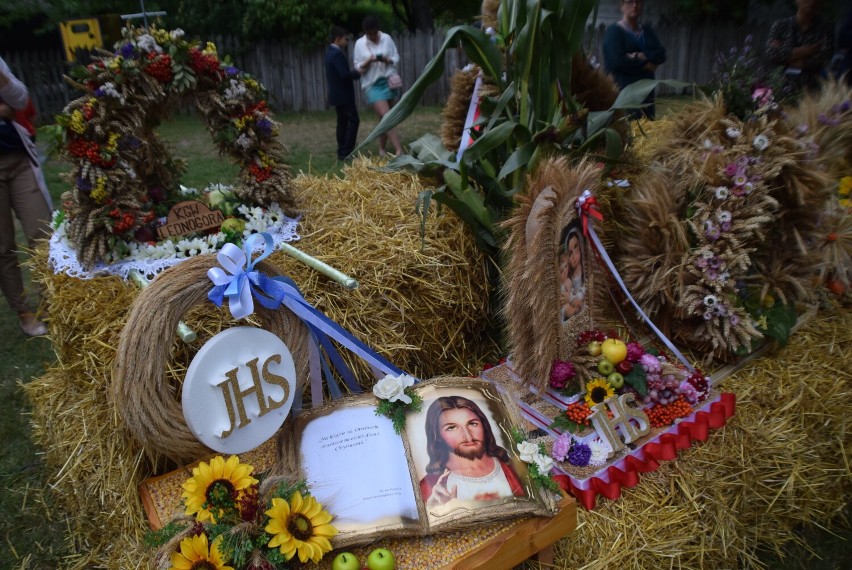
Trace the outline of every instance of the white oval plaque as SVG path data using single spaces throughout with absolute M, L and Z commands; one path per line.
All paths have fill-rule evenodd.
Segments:
M 271 332 L 251 327 L 234 327 L 221 332 L 209 340 L 198 352 L 188 368 L 182 391 L 182 408 L 189 428 L 200 441 L 219 453 L 238 454 L 254 449 L 274 435 L 284 422 L 292 406 L 296 383 L 295 367 L 291 353 L 283 341 Z

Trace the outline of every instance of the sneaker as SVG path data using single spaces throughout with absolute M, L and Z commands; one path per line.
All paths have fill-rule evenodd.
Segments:
M 32 337 L 37 337 L 46 335 L 48 331 L 46 325 L 34 316 L 30 315 L 27 317 L 21 317 L 19 321 L 21 329 L 25 335 Z

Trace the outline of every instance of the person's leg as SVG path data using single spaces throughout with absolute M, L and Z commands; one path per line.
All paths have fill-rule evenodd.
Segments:
M 381 120 L 390 108 L 387 100 L 380 100 L 373 103 L 373 107 L 380 120 Z M 380 155 L 384 155 L 388 137 L 387 133 L 379 136 L 378 140 L 379 146 L 379 151 Z
M 20 222 L 30 247 L 36 247 L 39 241 L 48 237 L 50 229 L 50 210 L 38 184 L 27 154 L 21 153 L 13 177 L 9 182 L 11 206 Z M 37 320 L 35 315 L 26 306 L 18 311 L 22 328 L 27 335 L 34 336 L 46 334 L 46 329 L 43 324 Z
M 356 147 L 357 137 L 360 121 L 356 105 L 353 103 L 345 106 L 347 115 L 345 132 L 344 135 L 344 156 L 349 156 Z
M 16 250 L 14 222 L 12 216 L 11 181 L 14 173 L 15 161 L 12 155 L 0 154 L 0 288 L 11 309 L 18 313 L 28 310 L 25 297 L 22 277 Z
M 386 132 L 386 133 L 380 136 L 379 140 L 380 154 L 384 154 L 387 141 L 389 139 L 394 148 L 394 152 L 398 155 L 402 154 L 402 149 L 401 142 L 398 130 L 394 127 Z M 380 120 L 387 114 L 391 107 L 390 103 L 385 100 L 374 103 L 374 108 L 379 116 Z
M 337 151 L 337 158 L 342 161 L 348 153 L 346 150 L 346 133 L 348 118 L 345 106 L 335 106 L 337 117 L 336 131 Z

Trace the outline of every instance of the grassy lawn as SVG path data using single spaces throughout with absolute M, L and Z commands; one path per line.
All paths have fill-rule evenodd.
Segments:
M 3 443 L 0 453 L 0 558 L 0 568 L 51 569 L 60 567 L 62 555 L 67 554 L 62 513 L 55 513 L 55 521 L 50 520 L 48 507 L 41 503 L 43 489 L 48 476 L 41 462 L 38 449 L 29 438 L 28 403 L 18 385 L 42 374 L 45 365 L 55 358 L 47 339 L 26 339 L 19 329 L 17 319 L 6 307 L 0 313 L 0 398 L 5 404 L 5 413 L 0 416 L 0 437 Z M 290 151 L 288 161 L 294 173 L 303 172 L 319 176 L 340 175 L 342 164 L 336 160 L 335 115 L 333 111 L 314 113 L 278 115 L 282 124 L 281 139 Z M 189 160 L 188 171 L 183 181 L 185 185 L 201 188 L 212 182 L 233 182 L 237 169 L 217 154 L 213 148 L 208 134 L 196 116 L 177 116 L 161 126 L 160 133 L 172 144 L 174 156 Z M 421 108 L 400 127 L 401 135 L 406 145 L 428 132 L 439 133 L 440 108 Z M 846 544 L 810 529 L 806 535 L 814 548 L 842 564 Z M 66 187 L 61 175 L 68 172 L 69 165 L 49 158 L 45 165 L 45 175 L 56 203 Z M 816 566 L 807 561 L 807 552 L 790 552 L 792 558 L 782 562 L 768 556 L 765 562 L 774 568 L 795 568 L 805 564 L 811 567 L 830 568 L 834 565 Z M 360 142 L 368 135 L 377 122 L 371 110 L 361 110 Z M 662 97 L 657 103 L 661 114 L 679 103 Z M 378 152 L 375 143 L 370 151 Z

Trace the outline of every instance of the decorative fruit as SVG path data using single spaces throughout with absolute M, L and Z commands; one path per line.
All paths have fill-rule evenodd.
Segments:
M 367 558 L 367 568 L 370 570 L 395 570 L 396 567 L 394 555 L 388 550 L 384 548 L 379 548 L 372 551 Z
M 597 368 L 599 373 L 605 376 L 612 374 L 615 370 L 615 366 L 611 361 L 606 358 L 602 358 L 599 362 Z
M 587 350 L 590 355 L 594 357 L 601 355 L 601 342 L 597 341 L 591 341 L 587 346 Z
M 627 348 L 625 343 L 619 339 L 609 338 L 604 340 L 601 346 L 601 350 L 604 357 L 612 363 L 617 364 L 624 360 L 627 355 Z
M 618 372 L 613 372 L 607 376 L 607 382 L 616 390 L 621 388 L 624 384 L 624 378 L 622 374 Z
M 633 368 L 633 364 L 629 360 L 625 359 L 616 365 L 616 370 L 622 374 L 626 374 L 630 372 Z
M 332 570 L 361 570 L 361 567 L 357 558 L 354 554 L 348 552 L 344 552 L 337 555 L 332 562 Z

